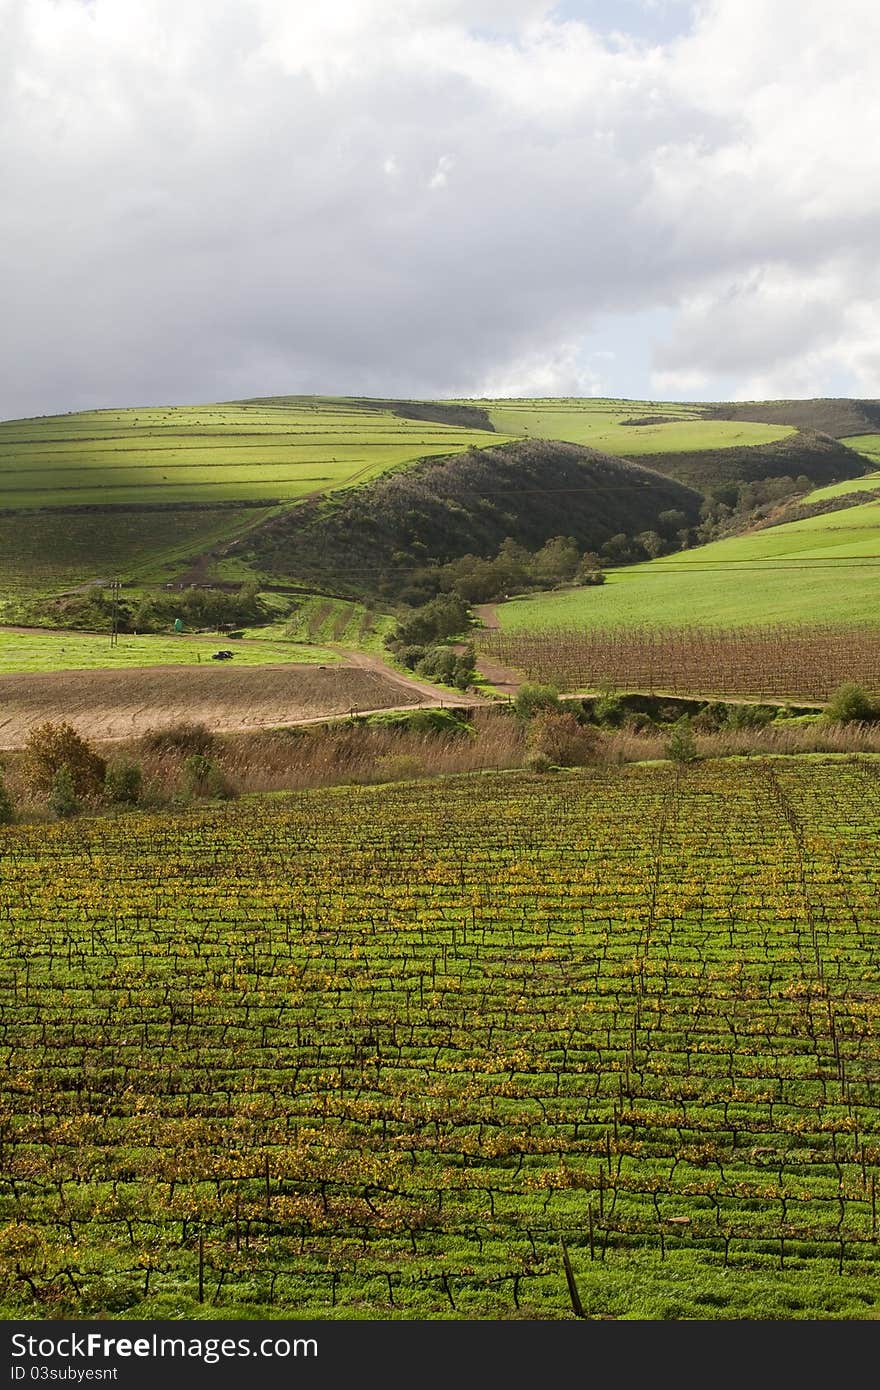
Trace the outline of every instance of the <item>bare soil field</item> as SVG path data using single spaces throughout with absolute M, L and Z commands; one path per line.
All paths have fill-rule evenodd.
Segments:
M 20 748 L 34 725 L 47 720 L 68 720 L 85 736 L 100 740 L 124 739 L 185 720 L 202 722 L 215 731 L 243 730 L 290 724 L 346 714 L 442 703 L 444 693 L 422 683 L 414 683 L 386 669 L 377 661 L 375 665 L 313 666 L 271 665 L 233 669 L 226 667 L 146 667 L 120 671 L 88 670 L 0 675 L 0 748 Z

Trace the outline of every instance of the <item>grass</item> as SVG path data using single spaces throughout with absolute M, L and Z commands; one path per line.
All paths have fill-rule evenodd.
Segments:
M 508 435 L 558 439 L 586 445 L 608 453 L 636 458 L 645 454 L 693 451 L 764 444 L 782 439 L 794 433 L 792 427 L 703 418 L 700 406 L 667 403 L 593 400 L 526 401 L 485 402 L 496 430 Z M 625 424 L 627 420 L 651 421 L 643 424 Z
M 289 502 L 364 480 L 413 459 L 498 442 L 491 433 L 397 418 L 389 410 L 357 408 L 341 403 L 294 397 L 287 401 L 219 404 L 199 407 L 111 410 L 0 423 L 0 508 L 191 502 Z
M 844 437 L 841 442 L 850 448 L 865 455 L 870 461 L 875 462 L 880 461 L 880 433 Z
M 858 624 L 875 621 L 878 613 L 878 576 L 880 572 L 880 500 L 750 533 L 637 565 L 608 571 L 605 585 L 520 598 L 498 606 L 498 618 L 504 630 L 539 630 L 545 627 L 658 626 L 745 626 L 781 622 Z M 808 504 L 816 494 L 810 493 L 802 500 Z
M 189 636 L 120 635 L 117 646 L 111 647 L 107 634 L 47 630 L 18 632 L 0 629 L 0 673 L 43 672 L 66 670 L 131 668 L 151 666 L 194 665 L 211 660 L 211 653 L 222 648 L 234 650 L 234 666 L 276 663 L 325 664 L 337 661 L 339 656 L 329 648 L 276 637 L 257 641 L 231 640 L 221 635 Z
M 46 511 L 0 516 L 0 609 L 41 596 L 67 591 L 89 582 L 121 574 L 148 583 L 160 583 L 178 570 L 188 554 L 207 549 L 266 516 L 268 509 L 208 509 L 70 513 Z
M 851 479 L 812 490 L 799 501 L 805 504 L 809 504 L 857 494 L 861 492 L 872 492 L 880 489 L 880 472 L 874 472 L 864 476 Z
M 489 432 L 396 417 L 390 409 L 315 398 L 279 398 L 270 400 L 189 407 L 110 410 L 0 422 L 0 612 L 16 604 L 117 574 L 126 580 L 158 585 L 180 571 L 190 557 L 216 551 L 267 516 L 312 494 L 336 491 L 420 458 L 497 444 L 501 437 Z M 225 562 L 218 554 L 211 563 L 221 568 Z M 238 565 L 235 577 L 250 577 Z
M 4 1150 L 0 1189 L 0 1307 L 7 1318 L 190 1318 L 572 1318 L 559 1247 L 564 1237 L 587 1316 L 623 1318 L 873 1319 L 880 1311 L 880 1247 L 872 1182 L 877 1159 L 876 880 L 880 865 L 876 757 L 593 769 L 540 776 L 515 773 L 251 799 L 170 813 L 0 827 L 5 866 L 0 895 Z

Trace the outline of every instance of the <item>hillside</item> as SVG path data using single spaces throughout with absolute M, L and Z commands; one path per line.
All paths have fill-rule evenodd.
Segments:
M 880 549 L 880 501 L 872 498 L 842 510 L 822 511 L 785 524 L 770 526 L 641 564 L 609 571 L 603 587 L 550 593 L 515 600 L 498 608 L 500 625 L 510 632 L 574 626 L 584 629 L 652 624 L 675 628 L 700 624 L 714 627 L 813 622 L 852 624 L 875 622 L 878 609 L 877 580 Z M 812 497 L 825 498 L 825 488 L 803 499 L 807 507 Z
M 641 454 L 640 462 L 707 494 L 732 484 L 784 476 L 795 478 L 802 475 L 815 484 L 825 484 L 859 476 L 866 471 L 866 460 L 830 436 L 813 431 L 801 431 L 777 440 L 743 446 Z
M 573 534 L 585 548 L 598 548 L 612 535 L 655 528 L 658 510 L 676 508 L 696 523 L 698 500 L 692 496 L 766 477 L 803 475 L 820 484 L 853 477 L 869 468 L 877 436 L 871 402 L 836 402 L 833 421 L 820 414 L 829 402 L 767 403 L 767 422 L 739 418 L 743 406 L 600 400 L 418 401 L 277 396 L 211 405 L 107 410 L 0 423 L 0 610 L 11 616 L 32 611 L 33 602 L 118 574 L 134 589 L 147 589 L 178 580 L 241 582 L 254 572 L 272 579 L 353 593 L 398 593 L 406 570 L 467 552 L 487 554 L 508 534 L 534 547 L 553 534 Z M 795 425 L 814 418 L 849 432 L 858 454 L 827 435 L 796 433 Z M 647 497 L 643 473 L 606 474 L 610 454 L 650 468 L 655 500 Z M 479 451 L 488 450 L 499 460 L 479 468 Z M 511 439 L 519 438 L 526 453 L 504 453 Z M 575 458 L 595 464 L 569 477 Z M 464 471 L 453 468 L 454 455 L 468 453 Z M 565 441 L 552 451 L 540 438 Z
M 721 403 L 704 408 L 706 418 L 721 421 L 758 422 L 770 425 L 790 425 L 802 430 L 817 431 L 839 438 L 873 432 L 880 428 L 880 401 L 842 398 L 820 398 L 809 400 Z
M 314 499 L 265 523 L 234 547 L 232 552 L 264 572 L 335 583 L 342 591 L 395 593 L 415 568 L 472 553 L 490 557 L 507 536 L 533 550 L 555 534 L 572 535 L 582 549 L 596 549 L 619 531 L 633 532 L 654 527 L 662 510 L 679 509 L 691 524 L 698 518 L 701 499 L 695 491 L 638 465 L 571 444 L 548 441 L 522 441 L 497 448 L 428 460 L 326 499 Z
M 533 438 L 553 438 L 586 445 L 610 454 L 641 459 L 643 455 L 725 449 L 767 443 L 782 439 L 794 431 L 786 422 L 770 424 L 734 422 L 708 417 L 701 405 L 600 399 L 498 400 L 484 403 L 493 428 L 505 434 Z
M 113 573 L 155 584 L 180 571 L 189 557 L 214 548 L 282 507 L 315 493 L 325 493 L 421 458 L 499 442 L 499 435 L 472 423 L 482 419 L 477 412 L 468 413 L 468 429 L 446 420 L 403 419 L 388 406 L 308 398 L 273 398 L 265 400 L 190 407 L 108 410 L 0 423 L 0 602 L 67 589 Z

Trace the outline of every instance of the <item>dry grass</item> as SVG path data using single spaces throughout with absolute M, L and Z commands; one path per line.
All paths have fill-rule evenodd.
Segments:
M 378 783 L 523 766 L 528 751 L 527 728 L 507 708 L 487 707 L 473 712 L 473 735 L 374 727 L 361 722 L 237 733 L 217 737 L 210 754 L 234 794 L 265 793 L 359 783 Z M 850 724 L 810 723 L 696 734 L 698 757 L 826 753 L 849 754 L 880 753 L 880 724 Z M 157 807 L 184 799 L 186 749 L 157 750 L 145 747 L 145 740 L 135 739 L 102 748 L 111 761 L 137 761 L 144 770 L 142 804 Z M 591 732 L 591 761 L 613 765 L 668 757 L 668 730 L 639 731 L 627 728 Z M 47 807 L 28 792 L 22 753 L 5 754 L 0 769 L 19 815 L 29 819 L 48 816 Z
M 700 758 L 757 755 L 825 753 L 880 753 L 880 724 L 855 723 L 844 725 L 817 722 L 805 725 L 783 723 L 759 728 L 722 731 L 695 735 L 697 753 Z M 661 731 L 638 732 L 624 728 L 606 734 L 597 752 L 601 762 L 620 763 L 667 757 L 668 735 Z

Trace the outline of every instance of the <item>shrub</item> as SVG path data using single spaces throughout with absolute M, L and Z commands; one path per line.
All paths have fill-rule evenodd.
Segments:
M 79 812 L 81 805 L 76 795 L 74 776 L 68 764 L 63 763 L 55 770 L 49 792 L 49 805 L 56 816 L 60 818 L 71 817 Z
M 468 645 L 461 651 L 456 651 L 450 646 L 437 646 L 429 649 L 417 667 L 417 673 L 464 691 L 475 677 L 475 655 L 473 646 Z
M 547 758 L 550 763 L 559 766 L 583 766 L 593 760 L 599 736 L 595 729 L 580 724 L 574 714 L 569 711 L 546 710 L 537 714 L 530 725 L 527 740 L 529 753 L 537 753 Z
M 30 791 L 43 795 L 52 794 L 56 777 L 62 767 L 67 769 L 74 799 L 80 801 L 99 796 L 102 791 L 106 772 L 106 762 L 82 736 L 67 722 L 56 724 L 48 722 L 33 728 L 25 746 L 25 780 Z
M 187 722 L 183 721 L 163 728 L 148 731 L 141 737 L 140 746 L 144 752 L 162 754 L 172 753 L 208 756 L 216 747 L 216 738 L 204 723 L 196 722 Z
M 727 715 L 726 726 L 731 729 L 749 729 L 766 727 L 776 717 L 776 708 L 762 705 L 738 705 L 730 708 Z
M 182 785 L 184 793 L 187 797 L 229 798 L 233 795 L 232 785 L 221 767 L 212 759 L 201 753 L 196 753 L 189 756 L 183 764 L 182 777 Z
M 692 719 L 692 728 L 694 732 L 707 733 L 716 732 L 727 724 L 729 714 L 727 705 L 719 701 L 707 703 Z
M 520 717 L 530 719 L 539 711 L 559 709 L 559 692 L 554 686 L 529 683 L 524 683 L 519 689 L 514 700 L 514 709 Z
M 826 718 L 837 723 L 866 722 L 880 718 L 880 705 L 860 686 L 853 682 L 846 682 L 837 688 L 832 694 L 825 710 Z
M 12 822 L 14 818 L 14 805 L 10 794 L 1 775 L 0 777 L 0 824 L 8 824 Z
M 549 771 L 552 766 L 551 759 L 544 753 L 536 749 L 531 749 L 526 754 L 523 760 L 523 768 L 534 773 L 543 773 Z
M 690 718 L 684 715 L 673 725 L 667 738 L 666 749 L 668 758 L 677 763 L 684 764 L 694 762 L 698 757 L 695 739 Z
M 108 801 L 115 804 L 137 805 L 141 793 L 143 778 L 142 769 L 138 763 L 121 762 L 108 766 L 105 779 L 105 795 Z
M 609 693 L 598 697 L 593 704 L 593 719 L 598 723 L 618 727 L 623 721 L 626 713 L 625 708 L 619 696 Z

